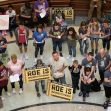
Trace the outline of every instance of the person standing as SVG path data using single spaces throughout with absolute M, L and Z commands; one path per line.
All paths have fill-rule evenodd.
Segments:
M 3 88 L 9 97 L 10 96 L 10 92 L 9 94 L 7 86 L 8 84 L 8 70 L 3 64 L 1 60 L 0 62 L 0 96 L 2 100 L 4 100 L 4 96 L 3 98 L 2 94 Z
M 111 99 L 111 64 L 109 68 L 108 69 L 108 70 L 105 71 L 104 76 L 104 86 L 105 92 L 106 102 L 105 100 L 104 105 L 106 108 L 111 100 L 110 97 Z
M 101 17 L 101 12 L 102 0 L 91 0 L 90 4 L 90 8 L 88 14 L 88 20 L 91 20 L 92 17 L 97 17 L 100 21 Z
M 33 34 L 34 43 L 35 49 L 35 58 L 34 62 L 37 62 L 37 59 L 39 51 L 40 49 L 40 58 L 43 59 L 43 55 L 45 42 L 45 38 L 47 38 L 47 34 L 44 30 L 42 25 L 39 25 L 36 30 Z
M 48 1 L 46 0 L 37 0 L 34 5 L 35 14 L 35 18 L 37 18 L 38 22 L 38 24 L 42 24 L 44 27 L 44 24 L 47 24 L 49 22 L 48 17 L 48 9 L 49 11 Z
M 19 77 L 19 82 L 18 80 L 19 84 L 19 89 L 20 87 L 19 91 L 19 94 L 22 94 L 23 90 L 23 85 L 22 74 L 22 70 L 24 66 L 24 64 L 22 60 L 17 59 L 17 58 L 16 54 L 12 54 L 11 56 L 11 60 L 8 62 L 7 67 L 10 75 L 15 76 L 13 75 L 18 75 Z M 11 82 L 12 89 L 12 93 L 16 94 L 15 86 L 15 82 Z
M 99 71 L 100 79 L 100 83 L 103 83 L 104 79 L 104 72 L 108 69 L 111 64 L 111 58 L 109 54 L 102 48 L 101 50 L 100 48 L 100 50 L 95 57 L 95 58 L 97 62 Z
M 66 84 L 65 74 L 64 70 L 66 69 L 67 65 L 66 59 L 63 57 L 61 57 L 57 51 L 56 51 L 52 53 L 52 57 L 50 58 L 49 65 L 51 67 L 53 75 L 54 80 L 57 82 L 61 83 L 62 84 Z
M 61 56 L 63 56 L 62 51 L 62 38 L 64 34 L 64 32 L 62 32 L 61 27 L 62 26 L 58 23 L 56 22 L 54 22 L 53 27 L 52 25 L 51 29 L 49 33 L 49 37 L 53 38 L 52 39 L 53 47 L 53 51 L 57 51 L 57 47 L 58 47 L 60 55 Z
M 39 80 L 35 81 L 35 87 L 37 94 L 38 98 L 39 97 L 41 96 L 40 91 L 39 83 L 40 84 L 41 83 L 42 92 L 45 94 L 46 93 L 45 84 L 45 80 Z M 36 65 L 33 67 L 38 68 L 45 68 L 46 66 L 41 59 L 38 59 Z
M 0 33 L 0 54 L 4 54 L 6 52 L 7 46 L 7 42 L 6 38 L 3 37 L 2 33 Z
M 72 27 L 70 27 L 67 32 L 67 42 L 68 46 L 69 56 L 66 58 L 68 59 L 72 57 L 72 62 L 76 56 L 76 49 L 77 41 L 76 41 L 78 38 L 77 34 L 74 28 Z
M 100 26 L 98 20 L 96 18 L 92 18 L 91 22 L 89 24 L 90 35 L 91 45 L 91 52 L 95 53 L 96 55 L 98 51 L 98 44 L 100 33 Z M 94 42 L 95 44 L 95 49 L 94 46 Z
M 89 43 L 88 36 L 89 36 L 88 27 L 85 21 L 82 21 L 79 28 L 79 32 L 80 40 L 79 41 L 80 45 L 80 49 L 81 55 L 86 55 L 89 47 Z M 85 46 L 84 47 L 84 45 L 85 45 Z
M 80 72 L 82 67 L 80 67 L 82 66 L 78 64 L 78 60 L 74 60 L 72 66 L 70 66 L 68 67 L 71 74 L 72 81 L 73 93 L 76 93 L 76 89 L 79 90 L 79 86 Z
M 22 60 L 25 56 L 25 59 L 28 59 L 27 50 L 28 41 L 29 33 L 29 29 L 27 27 L 26 28 L 22 22 L 18 25 L 20 26 L 16 28 L 15 32 L 16 42 L 19 48 Z M 26 53 L 23 53 L 23 45 L 24 47 L 24 52 Z
M 102 44 L 104 49 L 107 49 L 108 53 L 110 49 L 110 45 L 111 35 L 111 28 L 108 20 L 105 20 L 104 19 L 103 24 L 101 28 L 101 35 L 104 37 L 102 41 L 103 43 Z
M 31 4 L 30 3 L 26 1 L 24 5 L 20 8 L 20 21 L 24 22 L 24 25 L 31 28 L 33 27 L 32 20 L 33 8 Z
M 9 32 L 11 37 L 13 37 L 13 32 L 12 32 L 16 27 L 17 26 L 16 23 L 16 14 L 15 10 L 14 10 L 12 5 L 9 5 L 8 8 L 7 12 L 6 10 L 6 15 L 9 15 Z

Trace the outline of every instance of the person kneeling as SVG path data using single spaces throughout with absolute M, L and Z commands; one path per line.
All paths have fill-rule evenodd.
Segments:
M 91 84 L 95 79 L 94 74 L 93 74 L 89 77 L 88 77 L 91 72 L 91 68 L 87 67 L 83 70 L 85 70 L 85 74 L 82 74 L 80 78 L 81 82 L 81 90 L 83 94 L 83 101 L 87 100 L 86 99 L 86 97 L 89 97 L 90 87 L 91 89 Z

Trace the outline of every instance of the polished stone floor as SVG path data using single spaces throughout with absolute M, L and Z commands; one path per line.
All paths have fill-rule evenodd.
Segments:
M 49 97 L 44 94 L 41 93 L 42 96 L 39 99 L 36 95 L 36 92 L 34 86 L 34 82 L 29 82 L 31 83 L 24 84 L 24 89 L 23 94 L 19 95 L 18 93 L 14 95 L 12 93 L 10 97 L 6 96 L 5 92 L 4 94 L 3 92 L 3 97 L 6 99 L 3 102 L 4 106 L 0 111 L 9 111 L 18 108 L 30 105 L 44 103 L 48 102 L 65 101 L 65 100 L 59 98 L 53 97 Z M 52 105 L 44 106 L 42 106 L 26 109 L 20 111 L 62 111 L 60 110 L 68 111 L 104 111 L 104 109 L 100 107 L 84 105 L 76 105 L 68 104 L 66 105 L 60 104 L 60 108 L 58 104 L 57 105 L 53 105 L 51 108 Z M 104 91 L 103 91 L 95 93 L 95 92 L 90 93 L 90 97 L 87 98 L 86 102 L 93 103 L 103 104 L 105 100 Z M 30 66 L 34 65 L 34 51 L 33 42 L 31 39 L 29 42 L 28 48 L 28 52 L 29 60 L 26 60 L 25 63 L 25 67 L 32 67 Z M 46 42 L 44 50 L 43 60 L 47 65 L 48 63 L 48 61 L 51 56 L 52 50 L 52 44 L 51 39 L 47 39 Z M 12 44 L 8 44 L 8 50 L 9 58 L 11 54 L 15 53 L 20 57 L 19 49 L 15 43 L 10 43 Z M 68 51 L 67 44 L 65 41 L 63 44 L 63 56 L 66 57 L 68 56 Z M 74 93 L 73 99 L 72 101 L 82 102 L 82 97 L 79 97 L 78 95 L 79 91 L 77 91 L 75 95 Z M 71 77 L 68 69 L 65 70 L 67 84 L 71 84 Z M 77 55 L 76 59 L 80 61 L 78 62 L 81 63 L 81 60 L 84 58 L 80 55 L 79 48 L 79 44 L 77 44 Z M 72 61 L 71 60 L 67 60 L 68 64 L 71 65 L 72 63 Z M 10 94 L 12 90 L 10 87 L 10 82 L 9 84 L 9 90 Z M 95 74 L 98 79 L 99 79 L 99 77 L 98 72 Z M 99 47 L 101 48 L 101 41 L 99 41 L 100 45 Z M 17 82 L 17 86 L 16 90 L 18 91 L 18 84 Z M 76 30 L 79 28 L 75 26 Z M 30 36 L 31 38 L 31 33 Z M 55 109 L 56 108 L 58 109 Z M 61 109 L 62 108 L 64 109 Z M 90 110 L 89 109 L 90 107 Z

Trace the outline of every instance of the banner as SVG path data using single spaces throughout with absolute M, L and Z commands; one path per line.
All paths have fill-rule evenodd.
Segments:
M 51 77 L 51 71 L 50 67 L 46 67 L 48 68 L 41 68 L 28 70 L 24 70 L 23 74 L 23 78 L 25 83 L 32 81 L 39 80 L 50 79 Z
M 72 100 L 73 96 L 73 88 L 67 85 L 63 85 L 55 82 L 54 81 L 50 81 L 49 79 L 47 86 L 47 94 L 48 96 L 52 96 L 64 99 L 68 100 Z
M 55 13 L 59 12 L 59 11 L 64 13 L 65 15 L 66 20 L 67 19 L 71 19 L 74 20 L 74 9 L 73 11 L 72 7 L 56 7 L 52 8 L 51 6 L 50 11 L 50 16 L 52 20 L 52 15 Z
M 0 15 L 0 30 L 8 30 L 9 28 L 9 15 Z

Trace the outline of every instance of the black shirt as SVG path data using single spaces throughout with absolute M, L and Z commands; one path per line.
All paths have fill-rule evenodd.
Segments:
M 70 66 L 68 67 L 71 73 L 71 77 L 72 76 L 76 78 L 80 77 L 80 71 L 82 67 L 83 66 L 79 65 L 78 66 L 75 70 L 75 67 L 74 66 Z

